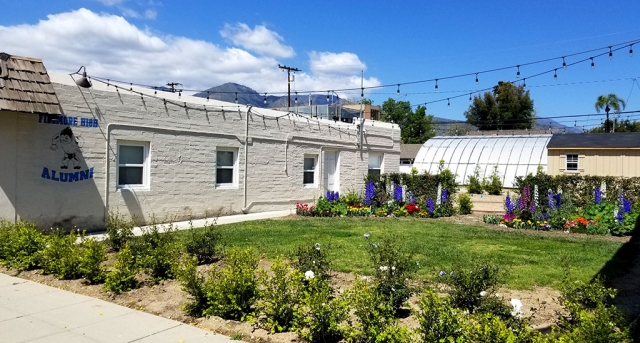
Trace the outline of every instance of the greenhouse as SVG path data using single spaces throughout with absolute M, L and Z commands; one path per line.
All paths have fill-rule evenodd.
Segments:
M 443 161 L 444 167 L 456 174 L 456 182 L 464 185 L 468 184 L 468 177 L 473 174 L 477 164 L 480 170 L 480 178 L 489 177 L 496 166 L 504 187 L 509 188 L 513 187 L 516 176 L 525 176 L 529 173 L 535 173 L 541 166 L 543 171 L 547 170 L 547 146 L 552 134 L 537 134 L 535 135 L 487 136 L 438 136 L 430 139 L 424 143 L 417 155 L 413 166 L 420 172 L 426 171 L 432 174 L 438 173 L 440 162 Z

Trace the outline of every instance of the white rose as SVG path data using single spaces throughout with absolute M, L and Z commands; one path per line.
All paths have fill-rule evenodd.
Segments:
M 310 270 L 308 271 L 306 271 L 305 274 L 304 273 L 306 279 L 313 279 L 315 276 L 314 272 Z

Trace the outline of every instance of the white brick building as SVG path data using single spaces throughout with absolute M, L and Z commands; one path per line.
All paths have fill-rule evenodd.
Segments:
M 0 83 L 0 110 L 0 218 L 12 221 L 23 219 L 35 221 L 42 226 L 73 227 L 90 230 L 103 227 L 109 210 L 148 221 L 153 215 L 159 220 L 180 220 L 235 213 L 264 211 L 291 208 L 295 202 L 311 201 L 329 189 L 344 192 L 352 190 L 361 192 L 369 165 L 384 172 L 398 172 L 400 152 L 400 131 L 397 125 L 365 120 L 362 149 L 358 146 L 359 138 L 357 125 L 299 117 L 281 112 L 216 101 L 141 88 L 103 83 L 94 79 L 92 88 L 79 88 L 70 75 L 37 72 L 41 61 L 9 56 L 4 68 L 14 72 L 5 77 L 6 84 Z M 49 78 L 60 110 L 19 107 L 30 103 L 38 104 Z M 35 69 L 35 78 L 30 76 L 29 69 Z

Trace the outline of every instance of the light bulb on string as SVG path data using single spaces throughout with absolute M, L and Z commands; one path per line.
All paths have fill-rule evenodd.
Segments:
M 593 57 L 590 57 L 591 61 L 591 67 L 593 70 L 595 66 Z
M 629 54 L 631 58 L 633 55 L 633 44 L 631 44 L 630 47 Z
M 517 67 L 517 72 L 516 77 L 519 78 L 520 76 L 520 68 L 519 70 L 520 66 L 519 64 Z
M 211 100 L 210 99 L 210 93 L 211 92 L 207 91 L 207 101 Z
M 612 52 L 612 48 L 613 47 L 609 46 L 610 51 L 609 52 L 609 58 L 611 61 L 613 56 Z
M 266 106 L 267 103 L 267 93 L 265 93 L 263 101 Z
M 237 94 L 239 93 L 235 92 L 235 102 L 237 105 L 238 101 L 238 95 Z
M 473 94 L 469 93 L 469 102 L 472 102 L 472 95 Z
M 297 97 L 298 93 L 299 92 L 295 92 L 296 96 L 295 97 L 295 101 L 294 99 L 296 106 L 298 102 L 298 95 Z
M 524 78 L 523 81 L 523 88 L 526 88 L 526 78 Z
M 563 69 L 566 69 L 567 65 L 565 61 L 565 56 L 562 57 L 563 63 L 562 62 Z
M 557 69 L 554 69 L 554 81 L 557 81 Z
M 400 84 L 396 85 L 398 86 L 397 91 L 398 96 L 400 93 Z
M 448 103 L 447 104 L 448 107 L 450 107 L 450 100 L 451 99 L 447 98 Z
M 476 77 L 475 78 L 476 85 L 478 85 L 479 84 L 478 73 L 475 73 Z
M 361 98 L 364 98 L 364 88 L 361 88 Z
M 327 94 L 326 99 L 328 103 L 330 99 L 329 94 L 330 91 L 327 91 Z
M 437 93 L 438 89 L 438 79 L 435 79 L 435 90 Z

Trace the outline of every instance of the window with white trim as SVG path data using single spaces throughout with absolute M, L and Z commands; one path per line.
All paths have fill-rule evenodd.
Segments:
M 379 175 L 382 173 L 383 158 L 383 154 L 379 153 L 369 153 L 368 164 L 368 174 L 372 174 Z
M 317 187 L 316 176 L 316 172 L 315 174 L 317 163 L 317 155 L 305 155 L 303 163 L 303 185 L 306 187 Z
M 218 147 L 216 151 L 216 187 L 221 188 L 235 188 L 238 184 L 238 171 L 237 164 L 238 148 L 222 148 Z
M 567 154 L 566 157 L 566 170 L 569 171 L 578 171 L 578 154 Z
M 117 149 L 117 160 L 118 166 L 116 179 L 118 188 L 145 189 L 149 187 L 149 160 L 148 156 L 149 146 L 149 142 L 119 141 Z

